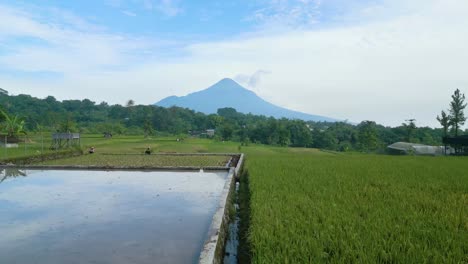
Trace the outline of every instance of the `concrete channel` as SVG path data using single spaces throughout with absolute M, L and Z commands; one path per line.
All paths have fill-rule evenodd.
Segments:
M 230 169 L 224 188 L 222 192 L 219 206 L 213 217 L 208 234 L 207 239 L 204 244 L 202 251 L 200 255 L 199 264 L 219 264 L 223 262 L 224 257 L 226 241 L 228 237 L 230 219 L 229 208 L 233 204 L 230 204 L 235 191 L 236 180 L 240 175 L 243 166 L 244 154 L 241 154 L 237 163 L 236 167 Z

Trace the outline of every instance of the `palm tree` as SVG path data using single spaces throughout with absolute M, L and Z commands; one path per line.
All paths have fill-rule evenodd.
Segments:
M 4 117 L 4 121 L 2 126 L 2 130 L 5 134 L 6 132 L 7 140 L 7 141 L 14 142 L 18 142 L 18 136 L 21 134 L 25 135 L 27 134 L 24 128 L 25 128 L 25 121 L 17 115 L 13 116 L 8 114 L 0 109 L 0 114 Z

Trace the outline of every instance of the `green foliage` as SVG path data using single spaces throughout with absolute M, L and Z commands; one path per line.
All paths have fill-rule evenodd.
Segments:
M 455 136 L 458 136 L 459 131 L 461 126 L 465 124 L 466 118 L 464 114 L 464 109 L 465 109 L 467 105 L 464 101 L 465 101 L 465 95 L 461 94 L 459 89 L 457 89 L 452 96 L 452 101 L 450 104 L 450 122 L 452 126 L 452 130 Z
M 232 137 L 234 131 L 233 127 L 230 123 L 226 122 L 225 122 L 218 128 L 218 132 L 222 140 L 230 140 Z
M 27 134 L 25 130 L 25 120 L 21 118 L 17 115 L 10 115 L 5 112 L 1 110 L 0 111 L 0 115 L 2 115 L 4 120 L 1 126 L 2 131 L 6 134 L 8 138 L 14 139 L 18 138 L 21 134 L 25 135 Z
M 410 119 L 409 118 L 408 123 L 403 123 L 402 126 L 406 131 L 406 136 L 405 141 L 408 142 L 412 142 L 413 136 L 416 129 L 417 128 L 415 124 L 415 119 Z
M 154 130 L 153 132 L 153 127 L 151 121 L 148 119 L 144 121 L 143 128 L 145 137 L 147 137 L 153 134 Z
M 131 99 L 127 101 L 126 106 L 127 107 L 131 107 L 135 106 L 135 101 Z
M 360 150 L 367 152 L 376 150 L 377 149 L 379 144 L 377 135 L 377 131 L 375 122 L 371 121 L 363 121 L 358 126 L 358 130 L 359 146 Z
M 451 126 L 451 120 L 450 116 L 446 114 L 446 112 L 442 110 L 440 116 L 437 116 L 437 119 L 443 128 L 444 136 L 447 136 L 448 134 L 449 127 Z
M 322 155 L 307 153 L 253 153 L 248 155 L 247 164 L 250 192 L 250 227 L 248 233 L 252 254 L 252 263 L 462 263 L 466 261 L 468 225 L 467 205 L 468 181 L 466 177 L 467 163 L 465 158 L 399 157 L 368 155 Z
M 44 99 L 35 98 L 28 95 L 8 96 L 0 96 L 0 103 L 8 112 L 17 114 L 25 117 L 25 130 L 34 130 L 38 124 L 43 127 L 45 131 L 53 132 L 58 131 L 102 134 L 109 133 L 116 135 L 144 135 L 159 134 L 168 135 L 189 134 L 189 131 L 204 132 L 208 129 L 216 129 L 216 138 L 237 141 L 245 145 L 251 142 L 279 146 L 313 147 L 338 151 L 376 151 L 385 146 L 398 141 L 404 141 L 407 136 L 407 132 L 403 126 L 392 128 L 375 125 L 375 130 L 377 134 L 378 148 L 368 142 L 368 138 L 359 135 L 359 126 L 343 122 L 332 123 L 322 122 L 307 122 L 300 120 L 279 119 L 240 113 L 233 108 L 227 108 L 219 109 L 218 114 L 207 115 L 187 109 L 177 107 L 165 108 L 153 106 L 136 105 L 131 100 L 126 107 L 121 105 L 109 105 L 104 102 L 97 104 L 87 99 L 81 100 L 65 100 L 61 102 L 50 96 Z M 427 128 L 416 128 L 412 134 L 412 141 L 427 144 L 439 144 L 444 131 Z
M 73 132 L 77 132 L 77 129 L 76 124 L 70 115 L 67 115 L 62 122 L 59 123 L 58 126 L 57 132 L 68 133 Z
M 222 108 L 218 109 L 217 114 L 222 117 L 227 118 L 234 119 L 238 117 L 239 117 L 239 113 L 233 108 L 228 107 L 226 108 Z

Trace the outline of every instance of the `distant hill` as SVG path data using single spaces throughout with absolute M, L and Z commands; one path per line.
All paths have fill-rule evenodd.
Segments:
M 304 113 L 287 109 L 282 107 L 277 106 L 266 101 L 261 98 L 253 92 L 243 87 L 231 79 L 225 78 L 207 89 L 189 94 L 185 96 L 170 96 L 156 103 L 155 105 L 165 107 L 177 106 L 191 109 L 208 114 L 216 113 L 218 108 L 230 107 L 235 108 L 238 112 L 245 113 L 251 113 L 257 115 L 271 116 L 277 118 L 301 119 L 308 121 L 326 121 L 333 122 L 338 120 L 332 118 Z

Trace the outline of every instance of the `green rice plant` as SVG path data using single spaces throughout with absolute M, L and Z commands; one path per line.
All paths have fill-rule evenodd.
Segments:
M 251 203 L 251 214 L 249 235 L 253 263 L 463 263 L 468 261 L 468 163 L 466 158 L 389 156 L 365 155 L 329 155 L 278 153 L 249 156 L 247 165 L 250 177 Z
M 204 167 L 225 166 L 230 158 L 229 156 L 182 156 L 160 155 L 116 155 L 94 154 L 88 154 L 77 157 L 53 160 L 40 163 L 40 165 L 75 165 L 96 166 L 111 167 L 109 166 L 130 167 L 191 167 L 189 166 L 198 167 Z

